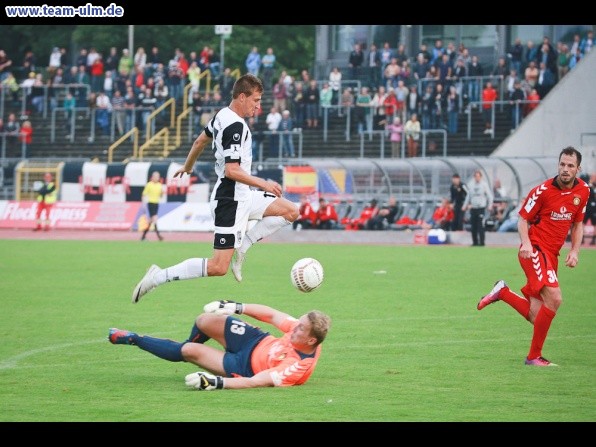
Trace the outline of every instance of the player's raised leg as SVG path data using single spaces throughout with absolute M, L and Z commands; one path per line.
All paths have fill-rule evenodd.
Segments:
M 249 229 L 244 236 L 241 246 L 237 249 L 232 264 L 232 271 L 237 281 L 242 281 L 242 267 L 247 252 L 253 244 L 289 225 L 299 217 L 299 209 L 294 203 L 282 197 L 276 197 L 271 194 L 260 191 L 253 191 L 253 194 L 249 219 L 259 219 L 257 223 Z
M 494 285 L 492 289 L 488 294 L 481 298 L 477 305 L 477 309 L 480 310 L 488 305 L 493 303 L 499 300 L 499 293 L 506 285 L 505 281 L 499 279 Z

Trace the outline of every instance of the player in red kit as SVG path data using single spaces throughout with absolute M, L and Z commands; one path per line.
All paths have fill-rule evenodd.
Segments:
M 580 247 L 583 237 L 583 220 L 590 191 L 587 183 L 578 177 L 581 166 L 582 154 L 573 147 L 567 147 L 559 154 L 558 175 L 532 189 L 524 201 L 519 213 L 518 230 L 521 242 L 518 254 L 518 259 L 527 279 L 527 284 L 521 288 L 524 297 L 512 292 L 503 280 L 498 280 L 492 290 L 479 301 L 476 309 L 480 310 L 490 304 L 500 300 L 508 304 L 512 307 L 534 326 L 533 335 L 528 355 L 525 360 L 525 365 L 538 366 L 558 366 L 542 357 L 542 349 L 551 324 L 562 301 L 562 295 L 557 276 L 560 250 L 570 231 L 571 237 L 571 247 L 565 259 L 565 265 L 573 269 L 578 264 Z

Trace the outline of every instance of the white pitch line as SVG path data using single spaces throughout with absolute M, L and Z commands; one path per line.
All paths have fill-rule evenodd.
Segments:
M 36 355 L 45 353 L 89 344 L 102 343 L 110 344 L 106 337 L 91 341 L 87 341 L 75 343 L 68 343 L 51 345 L 46 347 L 29 350 L 11 357 L 7 359 L 0 361 L 0 370 L 16 368 L 18 363 L 23 360 Z M 166 335 L 162 335 L 162 337 L 166 337 Z
M 496 339 L 491 337 L 486 339 L 470 339 L 436 340 L 409 342 L 392 342 L 380 344 L 375 343 L 374 346 L 368 345 L 351 345 L 345 349 L 371 349 L 380 348 L 385 349 L 389 347 L 395 348 L 428 346 L 451 345 L 459 345 L 477 343 L 502 343 L 520 340 L 518 337 Z M 36 355 L 89 344 L 102 343 L 108 343 L 107 338 L 97 339 L 97 340 L 74 343 L 70 343 L 58 344 L 26 351 L 4 360 L 0 361 L 0 370 L 17 368 L 20 361 Z M 591 339 L 596 338 L 596 335 L 578 335 L 556 336 L 550 336 L 549 340 Z M 342 346 L 333 346 L 335 351 L 341 350 Z M 168 333 L 159 335 L 165 339 Z M 34 366 L 38 368 L 39 364 Z M 414 320 L 415 318 L 409 319 Z

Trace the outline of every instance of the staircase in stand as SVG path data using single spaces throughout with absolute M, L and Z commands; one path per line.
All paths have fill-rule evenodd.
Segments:
M 479 110 L 472 110 L 471 129 L 471 139 L 467 135 L 468 117 L 466 113 L 459 113 L 458 130 L 457 134 L 447 134 L 447 156 L 489 156 L 510 133 L 510 117 L 509 112 L 505 107 L 502 111 L 498 106 L 495 111 L 495 137 L 483 133 L 485 129 L 483 117 Z M 330 112 L 328 116 L 327 138 L 325 142 L 322 117 L 319 121 L 319 126 L 315 129 L 302 127 L 303 148 L 302 157 L 307 158 L 329 157 L 334 158 L 359 158 L 361 154 L 361 139 L 352 115 L 349 142 L 346 138 L 346 115 L 340 116 Z M 362 144 L 362 153 L 365 158 L 381 158 L 381 135 L 373 134 L 372 138 L 365 132 Z M 426 156 L 443 156 L 443 140 L 441 134 L 436 134 L 427 138 L 427 149 Z M 259 119 L 264 120 L 272 105 L 271 93 L 264 93 L 262 101 L 262 107 L 263 113 Z M 387 137 L 384 144 L 384 158 L 391 158 L 391 143 Z M 263 151 L 265 159 L 269 153 L 267 137 L 265 137 Z M 434 142 L 435 150 L 431 150 Z M 294 144 L 297 149 L 297 139 Z M 421 146 L 418 153 L 421 154 Z
M 53 143 L 50 114 L 45 118 L 34 113 L 29 116 L 34 128 L 33 143 L 28 147 L 26 157 L 31 158 L 49 158 L 98 160 L 104 162 L 108 161 L 108 149 L 120 136 L 116 133 L 113 140 L 110 135 L 103 134 L 99 128 L 95 126 L 95 137 L 91 138 L 91 117 L 84 112 L 77 112 L 75 123 L 75 137 L 72 142 L 64 113 L 56 113 L 56 124 Z M 324 139 L 323 120 L 319 119 L 319 126 L 314 129 L 303 127 L 302 133 L 303 145 L 302 158 L 330 157 L 335 158 L 358 158 L 362 155 L 366 158 L 381 158 L 381 136 L 374 133 L 372 137 L 365 133 L 362 143 L 362 153 L 360 136 L 356 131 L 356 124 L 352 122 L 349 141 L 346 140 L 346 117 L 330 113 L 328 122 L 327 139 Z M 460 112 L 459 119 L 458 133 L 447 137 L 447 156 L 489 156 L 510 133 L 509 111 L 496 109 L 495 116 L 495 136 L 484 134 L 483 115 L 477 110 L 472 111 L 471 138 L 467 138 L 467 114 Z M 196 130 L 189 129 L 190 124 L 190 115 L 181 121 L 180 136 L 176 132 L 176 127 L 163 127 L 168 124 L 164 119 L 156 119 L 155 136 L 151 143 L 142 148 L 142 159 L 185 158 L 196 136 Z M 121 145 L 114 151 L 112 161 L 117 162 L 134 159 L 134 148 L 132 138 Z M 437 133 L 433 138 L 428 137 L 426 156 L 442 156 L 442 137 Z M 263 112 L 258 119 L 264 121 L 273 103 L 270 91 L 263 94 L 262 107 Z M 21 149 L 20 144 L 7 153 L 7 157 L 21 157 Z M 385 138 L 384 157 L 388 159 L 391 155 L 391 142 Z M 210 151 L 205 151 L 199 160 L 209 162 L 215 159 Z M 138 144 L 141 148 L 146 143 L 145 132 L 140 131 Z M 266 160 L 269 154 L 268 139 L 264 138 L 263 153 Z M 431 151 L 433 139 L 435 150 Z M 294 144 L 297 150 L 297 139 Z M 182 110 L 181 106 L 176 110 Z M 180 144 L 176 144 L 179 138 Z

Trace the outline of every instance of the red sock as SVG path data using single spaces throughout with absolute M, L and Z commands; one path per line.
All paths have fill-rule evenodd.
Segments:
M 552 321 L 556 314 L 556 312 L 551 310 L 544 305 L 542 305 L 535 318 L 533 336 L 528 357 L 531 360 L 542 356 L 542 348 Z
M 500 290 L 499 295 L 499 299 L 510 305 L 512 307 L 527 320 L 529 315 L 530 307 L 530 301 L 527 299 L 511 291 L 509 287 L 505 287 Z

